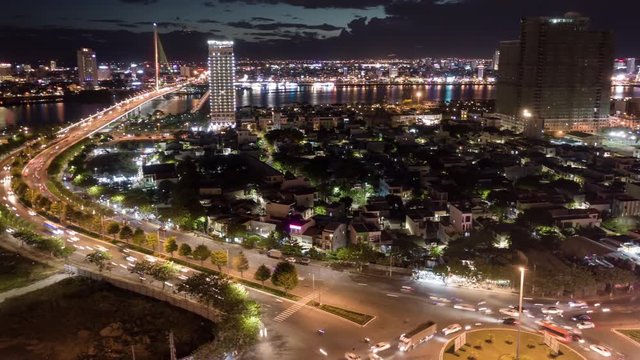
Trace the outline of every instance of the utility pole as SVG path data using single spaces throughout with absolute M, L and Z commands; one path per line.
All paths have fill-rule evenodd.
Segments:
M 158 39 L 157 24 L 155 23 L 153 24 L 154 30 L 154 42 L 155 64 L 155 90 L 158 91 L 159 89 L 159 70 Z

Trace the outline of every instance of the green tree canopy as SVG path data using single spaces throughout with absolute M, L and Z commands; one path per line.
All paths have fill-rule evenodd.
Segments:
M 297 271 L 294 265 L 290 263 L 286 262 L 279 262 L 272 274 L 271 280 L 274 285 L 284 288 L 286 292 L 296 287 L 298 283 L 298 276 Z
M 243 272 L 249 269 L 249 262 L 247 258 L 243 252 L 241 251 L 238 255 L 234 257 L 232 262 L 233 264 L 233 268 L 241 274 L 241 277 L 243 277 Z
M 261 282 L 264 287 L 264 282 L 270 278 L 271 276 L 271 271 L 268 267 L 263 264 L 257 268 L 255 273 L 254 275 L 254 279 Z
M 217 266 L 218 270 L 218 271 L 222 271 L 222 266 L 226 266 L 228 262 L 228 258 L 227 253 L 225 250 L 216 250 L 211 253 L 211 263 L 216 266 Z
M 180 245 L 178 252 L 180 256 L 187 257 L 191 255 L 192 254 L 192 250 L 190 246 L 186 243 L 184 243 Z
M 120 239 L 125 240 L 128 242 L 133 236 L 133 231 L 129 226 L 125 225 L 120 229 L 119 234 Z
M 165 240 L 164 244 L 164 248 L 165 252 L 170 253 L 173 258 L 173 253 L 178 250 L 178 247 L 175 236 L 170 236 Z
M 201 265 L 203 264 L 204 260 L 206 260 L 211 255 L 211 251 L 206 245 L 202 244 L 200 245 L 199 245 L 194 249 L 192 253 L 192 257 L 196 260 L 200 261 Z

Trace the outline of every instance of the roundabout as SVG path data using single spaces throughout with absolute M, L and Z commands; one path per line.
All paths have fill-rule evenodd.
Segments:
M 439 359 L 444 360 L 515 360 L 518 332 L 515 330 L 499 328 L 489 328 L 491 329 L 473 330 L 466 332 L 466 342 L 456 351 L 454 352 L 456 339 L 462 335 L 460 334 L 450 339 L 441 350 Z M 547 359 L 570 360 L 584 360 L 585 358 L 569 347 L 559 342 L 559 348 L 557 354 L 548 346 L 544 342 L 544 336 L 536 333 L 525 331 L 521 331 L 520 348 L 520 360 L 538 360 Z

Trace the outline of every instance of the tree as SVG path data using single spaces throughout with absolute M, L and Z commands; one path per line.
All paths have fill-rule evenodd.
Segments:
M 95 250 L 95 251 L 86 255 L 86 260 L 91 263 L 97 266 L 100 273 L 105 269 L 109 269 L 112 265 L 108 262 L 111 260 L 111 255 L 104 251 L 99 250 Z
M 158 262 L 154 263 L 148 273 L 155 279 L 162 283 L 162 288 L 165 289 L 165 283 L 174 276 L 176 272 L 176 268 L 174 266 L 172 262 L 167 261 L 165 262 Z
M 232 262 L 233 264 L 233 268 L 241 274 L 241 277 L 243 277 L 243 272 L 249 269 L 249 263 L 247 258 L 242 251 L 241 251 L 238 256 L 234 257 Z
M 254 279 L 261 282 L 264 287 L 264 282 L 270 278 L 271 276 L 271 271 L 268 267 L 263 264 L 257 268 L 257 269 L 254 275 Z
M 154 232 L 146 234 L 146 245 L 150 248 L 154 250 L 159 241 L 158 234 Z
M 213 265 L 217 266 L 219 272 L 220 271 L 221 271 L 222 266 L 226 266 L 228 262 L 228 259 L 227 252 L 222 250 L 216 250 L 211 253 L 211 258 L 210 260 Z
M 200 244 L 202 245 L 199 245 L 194 249 L 192 253 L 192 257 L 196 260 L 200 261 L 202 266 L 204 260 L 206 260 L 211 255 L 211 251 L 206 245 Z
M 294 265 L 290 263 L 286 262 L 281 262 L 277 264 L 277 265 L 272 275 L 271 280 L 274 285 L 279 286 L 285 289 L 285 294 L 287 291 L 296 287 L 298 283 L 298 276 L 297 271 Z
M 133 236 L 133 230 L 128 226 L 126 225 L 122 227 L 119 232 L 119 236 L 121 240 L 125 240 L 128 242 Z
M 107 234 L 112 235 L 115 241 L 115 235 L 120 231 L 120 227 L 119 223 L 115 222 L 110 222 L 107 226 L 106 230 Z
M 284 243 L 282 248 L 282 252 L 287 255 L 300 256 L 302 253 L 302 248 L 298 241 L 296 239 L 292 238 L 287 238 Z
M 178 246 L 176 242 L 176 238 L 175 236 L 171 236 L 166 239 L 164 244 L 164 248 L 165 252 L 170 253 L 172 258 L 173 257 L 173 253 L 178 250 Z
M 186 243 L 182 243 L 184 244 L 181 244 L 178 250 L 178 252 L 180 256 L 187 257 L 191 255 L 192 254 L 192 250 L 190 246 Z
M 133 243 L 139 246 L 142 246 L 146 241 L 146 235 L 144 231 L 140 228 L 136 228 L 133 234 L 132 239 L 133 239 Z

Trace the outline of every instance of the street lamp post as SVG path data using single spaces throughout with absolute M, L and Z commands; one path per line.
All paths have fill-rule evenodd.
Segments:
M 525 268 L 523 267 L 519 267 L 520 273 L 520 289 L 519 296 L 518 319 L 517 336 L 516 353 L 516 360 L 520 360 L 520 353 L 521 331 L 521 325 L 523 306 L 523 288 Z

